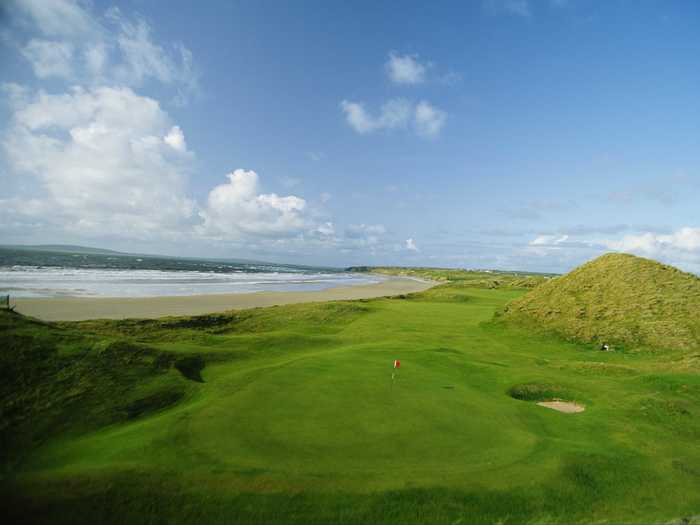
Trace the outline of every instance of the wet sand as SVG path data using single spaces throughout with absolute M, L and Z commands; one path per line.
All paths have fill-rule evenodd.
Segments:
M 72 297 L 50 298 L 19 298 L 11 300 L 19 313 L 48 321 L 73 321 L 95 319 L 152 318 L 167 316 L 195 315 L 239 309 L 308 302 L 372 298 L 417 292 L 427 289 L 439 283 L 397 277 L 373 284 L 331 288 L 319 291 L 297 292 L 265 292 L 203 295 L 124 298 L 94 298 Z

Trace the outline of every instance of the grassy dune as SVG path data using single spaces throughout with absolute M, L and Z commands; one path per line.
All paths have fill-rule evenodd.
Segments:
M 600 353 L 591 345 L 570 342 L 493 320 L 494 313 L 526 291 L 515 287 L 484 288 L 449 282 L 420 294 L 394 298 L 292 305 L 188 318 L 44 324 L 5 313 L 0 318 L 3 469 L 2 494 L 12 521 L 54 523 L 484 523 L 663 522 L 700 514 L 700 374 L 700 364 L 689 351 Z M 535 401 L 553 396 L 586 405 L 583 414 L 564 414 L 535 405 Z M 397 357 L 403 362 L 397 380 L 391 381 L 391 362 Z
M 662 349 L 676 348 L 700 351 L 700 278 L 655 261 L 625 254 L 607 254 L 578 268 L 566 275 L 549 280 L 530 293 L 511 303 L 504 310 L 504 318 L 525 325 L 554 331 L 566 337 L 586 342 L 612 343 L 617 347 Z

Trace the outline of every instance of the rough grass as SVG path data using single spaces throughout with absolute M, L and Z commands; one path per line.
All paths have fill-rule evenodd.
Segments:
M 654 261 L 624 254 L 608 254 L 584 265 L 564 276 L 552 279 L 510 303 L 503 310 L 503 318 L 531 327 L 553 331 L 565 337 L 585 342 L 610 343 L 617 350 L 638 348 L 687 350 L 700 348 L 700 278 Z
M 66 432 L 80 433 L 98 428 L 151 411 L 148 407 L 160 403 L 163 407 L 184 397 L 187 387 L 177 380 L 178 372 L 170 370 L 176 356 L 142 345 L 122 340 L 112 341 L 97 341 L 74 332 L 26 319 L 18 314 L 2 312 L 0 316 L 0 425 L 0 460 L 4 472 L 23 461 L 25 454 L 51 437 Z
M 570 400 L 574 398 L 571 392 L 564 388 L 558 385 L 538 383 L 527 383 L 512 386 L 507 392 L 513 398 L 526 401 L 541 401 L 557 399 Z
M 503 288 L 533 288 L 546 281 L 554 274 L 530 274 L 519 272 L 464 270 L 456 269 L 424 268 L 392 267 L 362 267 L 352 267 L 347 270 L 353 271 L 370 272 L 380 274 L 413 277 L 451 284 L 455 287 L 482 288 L 492 289 Z
M 145 524 L 232 523 L 446 524 L 459 523 L 690 523 L 700 512 L 700 375 L 680 365 L 696 353 L 602 353 L 583 345 L 491 320 L 495 312 L 524 291 L 509 288 L 483 289 L 449 283 L 416 296 L 367 301 L 308 304 L 187 318 L 48 324 L 0 313 L 0 358 L 3 369 L 0 414 L 3 470 L 0 488 L 5 522 Z M 576 396 L 586 400 L 586 412 L 564 415 L 511 397 L 509 390 L 524 399 Z M 391 381 L 391 362 L 398 357 L 403 363 L 397 379 Z M 185 377 L 197 371 L 202 382 Z

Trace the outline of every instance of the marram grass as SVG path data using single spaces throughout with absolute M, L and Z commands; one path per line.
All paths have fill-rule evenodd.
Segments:
M 700 351 L 700 278 L 654 261 L 626 254 L 609 254 L 600 257 L 578 268 L 566 275 L 549 280 L 522 297 L 508 304 L 503 310 L 504 318 L 524 325 L 556 332 L 565 337 L 585 342 L 609 343 L 620 349 L 643 347 L 652 350 L 679 349 Z

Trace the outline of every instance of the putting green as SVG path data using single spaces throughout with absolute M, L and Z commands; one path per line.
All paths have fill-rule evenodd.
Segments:
M 410 473 L 424 478 L 434 472 L 472 472 L 514 462 L 531 451 L 535 437 L 525 429 L 512 424 L 515 405 L 502 395 L 494 401 L 464 380 L 462 365 L 439 353 L 435 356 L 405 353 L 398 377 L 391 381 L 391 355 L 372 346 L 351 352 L 342 350 L 299 359 L 281 366 L 264 370 L 238 392 L 205 406 L 192 420 L 191 430 L 195 449 L 204 454 L 214 453 L 226 463 L 251 468 L 268 468 L 296 476 L 337 474 L 348 481 L 357 476 L 364 480 L 372 473 L 374 484 L 403 486 L 404 481 L 399 474 Z

